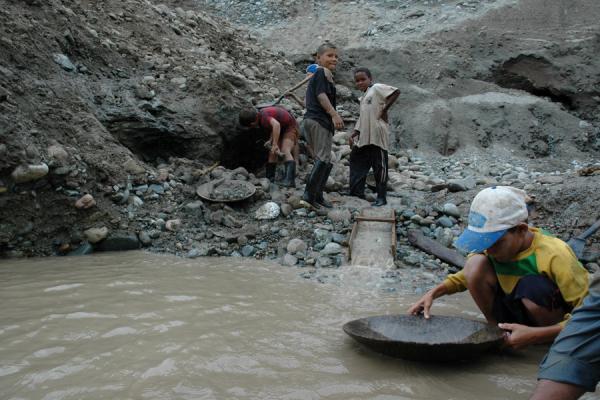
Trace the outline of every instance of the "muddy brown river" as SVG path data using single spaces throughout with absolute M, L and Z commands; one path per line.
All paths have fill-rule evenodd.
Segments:
M 382 271 L 372 268 L 351 267 L 321 272 L 319 279 L 303 279 L 302 270 L 245 259 L 225 258 L 185 259 L 139 252 L 129 252 L 80 257 L 0 262 L 0 399 L 7 399 L 356 399 L 526 399 L 534 387 L 537 364 L 546 350 L 538 347 L 513 354 L 492 354 L 468 363 L 433 365 L 393 359 L 370 352 L 345 335 L 341 327 L 347 321 L 364 316 L 403 312 L 417 296 L 407 282 L 390 282 L 381 277 Z M 467 295 L 457 295 L 435 306 L 434 313 L 477 318 L 478 313 Z

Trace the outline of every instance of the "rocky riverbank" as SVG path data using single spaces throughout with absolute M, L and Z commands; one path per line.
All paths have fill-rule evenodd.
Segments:
M 338 133 L 335 137 L 334 151 L 337 162 L 325 189 L 336 207 L 315 212 L 302 208 L 299 202 L 302 192 L 301 179 L 312 167 L 304 158 L 297 189 L 282 188 L 240 167 L 232 170 L 219 166 L 207 166 L 184 159 L 172 159 L 171 163 L 158 166 L 155 174 L 122 182 L 106 188 L 103 193 L 71 200 L 73 212 L 87 214 L 87 224 L 70 227 L 71 235 L 53 243 L 53 254 L 77 255 L 100 251 L 109 251 L 145 248 L 151 251 L 171 253 L 184 257 L 217 256 L 249 257 L 276 260 L 284 265 L 309 268 L 303 273 L 310 278 L 323 268 L 335 268 L 347 262 L 349 236 L 355 217 L 362 208 L 371 206 L 369 201 L 341 195 L 340 191 L 347 186 L 349 147 L 346 143 L 348 133 Z M 407 241 L 407 231 L 415 229 L 449 248 L 463 229 L 471 198 L 481 188 L 495 184 L 510 185 L 525 189 L 535 200 L 531 222 L 559 235 L 565 239 L 594 222 L 592 216 L 581 211 L 600 200 L 600 195 L 594 188 L 600 183 L 599 164 L 585 166 L 573 163 L 572 168 L 555 171 L 540 170 L 532 163 L 516 158 L 491 159 L 484 153 L 458 160 L 451 157 L 427 158 L 415 151 L 400 151 L 389 157 L 389 207 L 395 209 L 399 242 L 396 260 L 397 268 L 419 268 L 423 279 L 434 280 L 455 268 L 411 246 Z M 199 185 L 216 181 L 246 181 L 255 187 L 255 193 L 248 199 L 237 202 L 214 202 L 200 198 L 196 192 Z M 16 237 L 17 246 L 7 255 L 14 256 L 36 254 L 40 249 L 29 237 L 36 234 L 37 228 L 31 225 Z M 600 252 L 600 242 L 593 241 L 586 256 L 588 269 L 595 270 Z M 374 194 L 367 189 L 367 200 L 374 200 Z

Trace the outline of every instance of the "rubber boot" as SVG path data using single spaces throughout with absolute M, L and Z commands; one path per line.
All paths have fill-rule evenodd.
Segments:
M 284 164 L 285 168 L 284 179 L 281 181 L 280 185 L 284 187 L 294 188 L 295 186 L 295 178 L 296 166 L 296 162 L 292 160 L 293 161 L 286 161 Z
M 324 198 L 323 193 L 325 187 L 329 176 L 332 169 L 333 165 L 332 163 L 327 163 L 318 161 L 323 165 L 320 175 L 319 187 L 316 198 L 316 202 L 320 205 L 326 208 L 331 208 L 334 206 Z
M 340 192 L 341 195 L 346 196 L 356 197 L 361 199 L 366 200 L 366 197 L 364 192 L 360 194 L 359 193 L 355 193 L 350 190 L 346 190 L 348 191 L 344 191 Z
M 378 207 L 383 206 L 387 204 L 386 196 L 387 190 L 387 184 L 388 183 L 384 182 L 382 183 L 378 183 L 377 186 L 377 196 L 376 201 L 371 205 L 374 207 Z
M 320 208 L 319 204 L 316 202 L 316 198 L 319 185 L 320 182 L 318 178 L 319 174 L 320 161 L 315 161 L 315 162 L 311 171 L 307 178 L 306 186 L 300 202 L 305 207 L 316 209 Z
M 276 163 L 267 163 L 265 169 L 265 177 L 272 183 L 274 183 L 275 179 Z

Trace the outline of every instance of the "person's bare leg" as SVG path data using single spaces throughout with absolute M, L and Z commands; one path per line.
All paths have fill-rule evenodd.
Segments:
M 478 307 L 484 315 L 489 324 L 496 324 L 497 322 L 493 315 L 493 307 L 496 290 L 497 278 L 493 267 L 485 255 L 474 255 L 469 258 L 466 263 L 463 272 L 467 281 L 467 287 L 471 295 Z
M 298 142 L 296 141 L 295 141 L 292 152 L 293 158 L 298 166 L 300 165 L 300 156 L 299 158 L 300 152 L 300 147 Z
M 284 137 L 281 143 L 281 151 L 284 155 L 285 161 L 294 161 L 294 157 L 293 157 L 292 153 L 294 146 L 294 141 L 284 136 Z
M 565 313 L 565 310 L 561 307 L 554 310 L 549 310 L 546 308 L 538 305 L 529 299 L 523 298 L 521 300 L 524 306 L 530 320 L 534 322 L 536 326 L 549 326 L 554 325 L 562 321 Z
M 586 391 L 584 388 L 570 384 L 541 379 L 538 383 L 536 388 L 529 400 L 575 400 L 582 396 Z

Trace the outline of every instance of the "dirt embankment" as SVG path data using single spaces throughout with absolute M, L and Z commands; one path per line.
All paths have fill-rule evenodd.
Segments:
M 589 0 L 568 4 L 558 1 L 526 0 L 448 1 L 327 1 L 307 0 L 290 4 L 284 0 L 267 0 L 252 2 L 232 1 L 212 0 L 197 0 L 254 31 L 265 44 L 286 52 L 298 65 L 309 61 L 306 56 L 322 41 L 329 40 L 340 46 L 343 60 L 337 80 L 351 87 L 351 69 L 358 66 L 371 67 L 377 80 L 400 87 L 404 92 L 392 116 L 397 141 L 404 147 L 415 147 L 444 154 L 475 148 L 508 148 L 525 157 L 551 157 L 565 159 L 596 159 L 600 153 L 600 62 L 595 55 L 600 47 L 600 3 Z
M 98 203 L 100 218 L 120 220 L 118 214 L 103 197 L 112 195 L 116 185 L 126 186 L 128 177 L 134 185 L 156 183 L 159 176 L 157 167 L 175 156 L 199 161 L 197 168 L 222 160 L 226 162 L 253 161 L 249 155 L 255 142 L 238 144 L 237 111 L 251 100 L 272 99 L 287 82 L 303 77 L 286 62 L 225 22 L 199 10 L 184 9 L 144 0 L 114 1 L 2 1 L 0 12 L 0 248 L 26 247 L 25 254 L 49 254 L 53 240 L 58 246 L 92 216 L 73 208 L 73 202 L 86 193 L 92 194 Z

